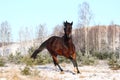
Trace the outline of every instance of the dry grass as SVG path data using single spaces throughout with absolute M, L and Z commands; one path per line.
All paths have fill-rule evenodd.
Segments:
M 21 73 L 21 69 L 20 71 L 21 66 L 17 65 L 18 66 L 14 65 L 10 66 L 12 67 L 0 67 L 0 80 L 87 80 L 91 79 L 92 80 L 97 80 L 95 79 L 99 78 L 99 80 L 119 80 L 120 78 L 120 70 L 112 70 L 108 67 L 110 66 L 104 65 L 105 63 L 102 62 L 100 65 L 90 66 L 85 66 L 79 67 L 79 71 L 80 69 L 81 74 L 73 74 L 73 70 L 74 68 L 72 64 L 64 64 L 66 63 L 61 64 L 64 70 L 64 74 L 60 74 L 59 70 L 55 70 L 54 67 L 54 65 L 53 64 L 41 65 L 37 66 L 32 68 L 32 74 L 30 75 L 22 75 Z M 22 67 L 23 69 L 23 66 Z
M 0 72 L 0 78 L 3 78 L 7 80 L 21 80 L 19 76 L 20 75 L 18 70 L 17 70 L 13 68 L 7 70 L 5 69 Z

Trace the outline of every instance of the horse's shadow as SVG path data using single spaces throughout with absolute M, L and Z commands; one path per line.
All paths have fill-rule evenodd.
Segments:
M 58 68 L 47 66 L 39 66 L 38 69 L 41 69 L 51 71 L 51 70 L 56 72 L 60 72 Z M 75 74 L 75 73 L 69 70 L 64 70 L 64 72 L 73 74 L 74 76 Z

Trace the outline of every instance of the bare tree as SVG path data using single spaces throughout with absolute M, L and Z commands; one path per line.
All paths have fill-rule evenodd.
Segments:
M 3 50 L 3 55 L 5 55 L 6 54 L 4 50 L 5 50 L 5 45 L 8 45 L 10 43 L 11 39 L 11 28 L 7 21 L 5 21 L 1 23 L 0 28 L 0 40 L 2 44 Z
M 29 47 L 27 46 L 33 45 L 33 31 L 31 27 L 24 27 L 20 29 L 19 32 L 19 38 L 20 46 L 20 50 L 19 48 L 20 52 L 28 53 L 27 52 L 27 51 Z
M 78 18 L 79 23 L 78 21 L 79 27 L 86 27 L 84 28 L 85 38 L 84 36 L 85 40 L 84 38 L 85 45 L 84 43 L 85 48 L 84 46 L 85 50 L 85 53 L 88 54 L 89 52 L 89 47 L 88 42 L 89 44 L 88 33 L 88 28 L 85 28 L 89 26 L 90 22 L 92 19 L 93 15 L 90 9 L 90 7 L 88 3 L 86 2 L 82 2 L 84 3 L 80 4 L 79 9 L 80 7 L 79 12 L 79 20 Z
M 36 36 L 37 40 L 37 43 L 41 43 L 46 39 L 47 35 L 47 29 L 45 25 L 40 24 L 40 25 L 37 26 L 36 30 L 37 38 Z
M 98 51 L 100 51 L 101 47 L 101 32 L 99 24 L 98 26 Z
M 55 26 L 55 27 L 53 31 L 53 35 L 58 36 L 63 36 L 64 32 L 63 27 L 62 25 L 59 25 Z
M 91 12 L 90 7 L 88 3 L 86 2 L 82 2 L 84 3 L 80 4 L 79 9 L 79 17 L 78 21 L 80 22 L 78 22 L 81 27 L 87 27 L 90 23 L 93 17 L 92 10 Z
M 75 29 L 74 35 L 73 38 L 74 36 L 73 40 L 75 44 L 76 50 L 78 52 L 86 53 L 85 52 L 85 31 L 84 33 L 85 28 L 84 27 L 80 27 L 80 28 Z

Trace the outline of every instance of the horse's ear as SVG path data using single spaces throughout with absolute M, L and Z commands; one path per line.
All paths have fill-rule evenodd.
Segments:
M 69 23 L 67 21 L 66 19 L 66 23 Z
M 66 26 L 66 22 L 62 23 L 65 25 L 63 26 Z
M 71 25 L 73 25 L 73 21 L 72 20 Z

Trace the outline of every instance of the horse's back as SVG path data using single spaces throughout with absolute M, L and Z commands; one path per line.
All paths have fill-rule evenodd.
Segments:
M 46 48 L 47 48 L 49 52 L 58 53 L 56 54 L 61 55 L 63 53 L 64 43 L 63 38 L 61 38 L 63 37 L 54 36 L 50 37 L 47 41 L 47 45 Z
M 55 46 L 61 46 L 63 44 L 63 40 L 62 37 L 55 36 L 51 36 L 53 37 L 50 37 L 47 41 L 48 46 L 54 47 Z

